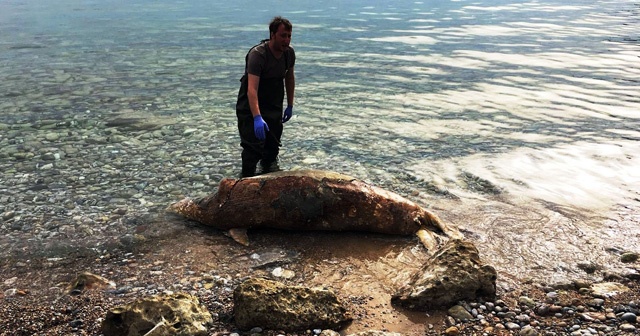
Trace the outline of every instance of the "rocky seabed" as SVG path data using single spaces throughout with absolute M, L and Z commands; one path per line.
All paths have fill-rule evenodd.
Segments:
M 230 132 L 226 135 L 207 131 L 208 127 L 221 128 L 214 123 L 194 127 L 158 124 L 139 117 L 124 117 L 101 123 L 78 115 L 71 120 L 42 120 L 30 123 L 0 124 L 0 243 L 5 247 L 0 254 L 33 252 L 55 255 L 58 249 L 97 248 L 102 244 L 133 242 L 135 238 L 135 228 L 153 216 L 163 213 L 166 206 L 184 196 L 186 192 L 196 195 L 205 194 L 216 188 L 221 177 L 236 175 L 235 162 L 238 158 L 219 153 L 236 153 L 235 124 L 224 125 Z

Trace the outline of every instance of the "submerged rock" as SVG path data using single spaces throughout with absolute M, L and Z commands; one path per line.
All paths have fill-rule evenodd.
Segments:
M 204 305 L 201 305 L 196 297 L 183 293 L 167 295 L 159 295 L 139 299 L 124 306 L 112 308 L 107 314 L 102 326 L 102 332 L 104 336 L 119 336 L 123 335 L 132 336 L 168 336 L 172 335 L 176 336 L 207 335 L 208 325 L 213 323 L 212 316 Z
M 471 242 L 459 240 L 451 240 L 433 255 L 420 270 L 413 275 L 409 285 L 402 287 L 392 298 L 392 303 L 404 306 L 411 309 L 424 310 L 449 307 L 462 300 L 470 300 L 479 297 L 494 298 L 496 293 L 496 272 L 494 268 L 481 262 L 478 251 Z
M 323 329 L 341 329 L 352 320 L 345 308 L 333 292 L 323 289 L 317 289 L 295 286 L 287 286 L 281 283 L 261 278 L 252 278 L 239 285 L 234 292 L 234 317 L 236 326 L 243 331 L 256 327 L 275 330 L 294 331 L 318 328 Z

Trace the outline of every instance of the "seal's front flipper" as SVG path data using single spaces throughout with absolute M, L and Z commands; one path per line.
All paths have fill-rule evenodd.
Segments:
M 249 241 L 247 233 L 247 229 L 235 228 L 234 229 L 230 229 L 228 232 L 229 236 L 237 242 L 245 246 L 249 246 Z
M 424 228 L 420 228 L 416 233 L 416 234 L 421 242 L 427 249 L 430 253 L 431 253 L 435 252 L 438 246 L 438 241 L 434 235 L 434 233 Z

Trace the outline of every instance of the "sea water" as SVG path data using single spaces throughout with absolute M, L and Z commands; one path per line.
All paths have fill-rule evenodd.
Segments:
M 234 107 L 247 49 L 268 36 L 267 24 L 274 15 L 283 15 L 294 23 L 292 45 L 297 54 L 294 117 L 284 127 L 280 164 L 287 169 L 326 169 L 348 174 L 397 192 L 427 207 L 476 242 L 482 256 L 498 269 L 501 281 L 534 277 L 551 281 L 585 276 L 578 263 L 593 263 L 624 271 L 619 254 L 640 247 L 640 9 L 635 1 L 486 0 L 454 1 L 144 1 L 43 1 L 7 0 L 0 2 L 0 139 L 3 150 L 0 177 L 4 236 L 26 241 L 76 236 L 91 237 L 97 229 L 81 219 L 92 211 L 94 218 L 127 204 L 130 212 L 156 213 L 180 196 L 202 196 L 214 190 L 219 179 L 239 172 L 239 150 Z M 383 277 L 397 276 L 397 268 L 414 249 L 410 248 L 380 261 L 363 259 L 352 262 Z M 59 228 L 74 217 L 82 228 L 72 227 L 73 235 Z M 317 281 L 340 274 L 329 268 L 319 274 Z

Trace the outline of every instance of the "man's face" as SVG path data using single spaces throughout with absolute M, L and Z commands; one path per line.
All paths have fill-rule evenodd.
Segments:
M 277 50 L 283 52 L 289 48 L 290 43 L 292 34 L 292 30 L 286 30 L 284 24 L 280 24 L 276 33 L 271 33 L 271 42 L 273 43 L 273 47 Z

